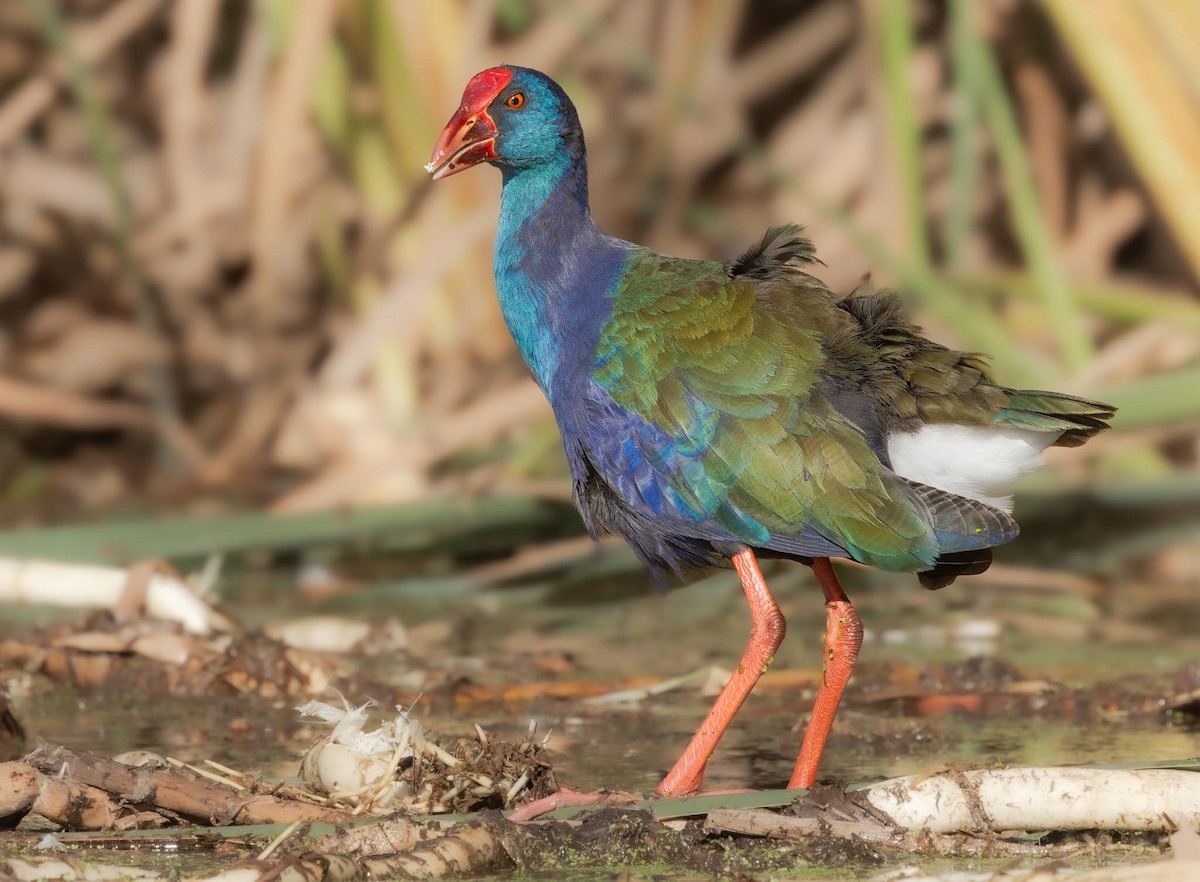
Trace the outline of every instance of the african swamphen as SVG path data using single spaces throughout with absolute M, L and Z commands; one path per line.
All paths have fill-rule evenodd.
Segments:
M 992 383 L 980 356 L 948 349 L 922 337 L 891 292 L 860 292 L 839 298 L 803 269 L 816 259 L 797 226 L 777 227 L 735 261 L 724 263 L 673 258 L 605 234 L 595 226 L 589 207 L 584 139 L 574 105 L 555 81 L 532 69 L 502 65 L 471 78 L 459 106 L 439 138 L 427 168 L 436 181 L 486 161 L 502 170 L 503 186 L 494 257 L 495 281 L 503 314 L 522 354 L 553 407 L 568 458 L 577 506 L 591 534 L 617 533 L 657 575 L 732 561 L 749 601 L 753 629 L 743 659 L 687 748 L 658 789 L 665 796 L 696 792 L 717 742 L 781 644 L 786 624 L 756 563 L 759 556 L 791 558 L 812 566 L 827 601 L 826 670 L 789 787 L 810 787 L 837 707 L 862 641 L 862 624 L 834 575 L 829 558 L 850 558 L 888 571 L 914 573 L 931 589 L 988 568 L 993 548 L 1017 536 L 1008 487 L 1015 478 L 1038 467 L 1045 447 L 1078 445 L 1105 428 L 1113 407 L 1058 393 L 1014 390 Z

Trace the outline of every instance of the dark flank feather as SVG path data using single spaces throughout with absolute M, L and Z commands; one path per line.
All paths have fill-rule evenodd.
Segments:
M 769 228 L 759 242 L 742 253 L 739 257 L 725 263 L 726 272 L 732 278 L 743 278 L 764 280 L 777 277 L 781 271 L 794 270 L 799 267 L 821 262 L 816 258 L 813 243 L 802 236 L 803 227 L 795 224 L 785 224 Z

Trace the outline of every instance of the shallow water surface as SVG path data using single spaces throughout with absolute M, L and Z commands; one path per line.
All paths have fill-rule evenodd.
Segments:
M 1135 763 L 1200 755 L 1200 733 L 1195 718 L 1164 709 L 1185 664 L 1200 658 L 1200 629 L 1179 628 L 1179 612 L 1193 599 L 1166 591 L 1091 595 L 965 580 L 947 591 L 927 593 L 907 579 L 863 579 L 853 571 L 846 580 L 869 631 L 857 672 L 825 753 L 821 777 L 846 784 L 963 766 Z M 561 781 L 576 787 L 652 791 L 703 717 L 711 698 L 692 686 L 627 705 L 598 707 L 586 700 L 596 692 L 619 689 L 633 677 L 675 677 L 710 665 L 729 670 L 746 641 L 747 621 L 740 589 L 727 573 L 663 596 L 640 584 L 563 591 L 559 585 L 440 594 L 435 590 L 368 592 L 332 604 L 357 617 L 397 616 L 410 627 L 407 652 L 342 664 L 384 674 L 373 682 L 404 683 L 387 694 L 345 696 L 356 704 L 372 696 L 387 704 L 421 697 L 416 713 L 432 735 L 467 735 L 476 722 L 503 738 L 519 739 L 532 718 L 549 735 Z M 18 714 L 36 737 L 105 755 L 136 748 L 155 750 L 188 761 L 212 760 L 245 771 L 288 777 L 321 724 L 298 719 L 293 698 L 230 694 L 216 688 L 198 698 L 130 689 L 83 690 L 65 687 L 15 698 Z M 736 720 L 709 767 L 705 785 L 712 788 L 780 788 L 788 776 L 820 669 L 823 614 L 805 569 L 793 566 L 770 575 L 789 623 L 789 636 L 770 671 Z M 245 591 L 255 605 L 236 609 L 241 620 L 266 621 L 308 612 L 289 593 Z

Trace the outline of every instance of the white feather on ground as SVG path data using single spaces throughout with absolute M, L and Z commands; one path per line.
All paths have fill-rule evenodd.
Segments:
M 1043 464 L 1042 451 L 1057 439 L 1057 433 L 1007 428 L 977 427 L 958 425 L 926 425 L 915 432 L 895 433 L 887 438 L 887 447 L 893 470 L 902 477 L 955 494 L 975 499 L 1007 512 L 1012 510 L 1011 484 L 1020 476 L 1033 472 Z

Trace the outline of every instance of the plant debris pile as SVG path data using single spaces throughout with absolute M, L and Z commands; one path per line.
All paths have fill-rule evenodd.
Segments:
M 428 814 L 458 813 L 511 807 L 549 795 L 558 789 L 545 748 L 549 738 L 535 739 L 536 727 L 531 723 L 525 738 L 519 744 L 488 736 L 477 724 L 475 738 L 457 738 L 443 744 L 427 737 L 420 723 L 401 707 L 393 720 L 384 722 L 374 731 L 364 731 L 371 702 L 355 708 L 346 703 L 342 709 L 315 700 L 297 708 L 304 715 L 317 717 L 335 725 L 331 733 L 318 739 L 307 751 L 301 769 L 304 780 L 333 805 L 347 805 L 355 811 L 379 814 L 395 811 Z

